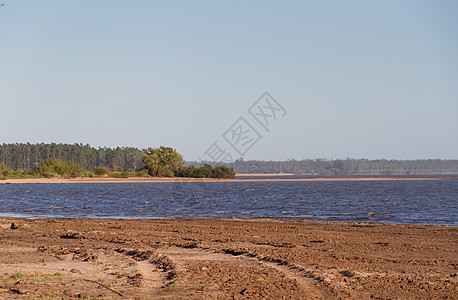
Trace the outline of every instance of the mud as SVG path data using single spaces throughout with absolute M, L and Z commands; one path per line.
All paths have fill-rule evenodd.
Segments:
M 82 219 L 24 219 L 0 218 L 0 299 L 79 299 L 332 299 L 458 299 L 458 229 L 452 226 L 398 225 L 391 224 L 306 222 L 285 220 L 221 219 L 172 219 L 144 220 Z

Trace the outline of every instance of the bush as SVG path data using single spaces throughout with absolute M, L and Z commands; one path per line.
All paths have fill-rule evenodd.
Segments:
M 206 164 L 205 165 L 200 167 L 197 172 L 198 177 L 201 178 L 208 178 L 212 177 L 213 169 L 212 165 Z
M 183 167 L 177 175 L 177 176 L 182 177 L 190 177 L 188 178 L 196 177 L 197 172 L 197 168 L 193 165 L 187 167 Z
M 27 176 L 30 175 L 29 172 L 28 172 L 20 169 L 16 169 L 12 171 L 11 171 L 9 175 L 10 177 L 15 178 L 22 178 Z
M 104 175 L 108 174 L 108 170 L 104 167 L 97 167 L 93 169 L 93 173 L 96 175 Z
M 127 171 L 123 171 L 121 172 L 113 172 L 109 173 L 109 176 L 113 178 L 127 178 L 131 176 L 131 174 Z
M 71 161 L 67 162 L 57 159 L 53 159 L 46 161 L 42 162 L 42 167 L 37 167 L 32 170 L 32 174 L 36 175 L 40 175 L 46 177 L 53 177 L 57 175 L 64 177 L 77 177 L 82 175 L 83 171 L 82 167 L 78 164 Z
M 0 165 L 0 175 L 4 176 L 4 177 L 8 176 L 11 171 L 11 170 L 6 164 L 2 162 Z
M 144 170 L 140 170 L 135 173 L 136 176 L 139 177 L 147 177 L 149 176 L 148 171 L 147 169 L 142 169 Z
M 193 165 L 187 167 L 183 167 L 177 176 L 181 177 L 200 178 L 234 178 L 235 174 L 234 169 L 226 166 L 219 166 L 213 167 L 208 164 L 203 165 L 205 166 L 197 167 Z
M 215 178 L 233 178 L 235 177 L 235 173 L 233 168 L 230 168 L 226 166 L 217 166 L 213 169 L 212 173 L 212 177 Z

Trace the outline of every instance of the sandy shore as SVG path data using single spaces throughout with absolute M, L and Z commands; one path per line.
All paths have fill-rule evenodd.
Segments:
M 458 299 L 458 227 L 440 226 L 309 222 L 280 220 L 228 219 L 192 219 L 124 220 L 102 219 L 24 219 L 0 218 L 0 299 L 38 299 L 43 296 L 47 299 L 88 297 L 110 299 L 379 299 Z M 11 222 L 19 228 L 11 230 Z
M 98 177 L 100 178 L 48 178 L 26 179 L 12 179 L 0 180 L 0 184 L 57 184 L 80 183 L 145 183 L 176 182 L 264 182 L 291 182 L 295 181 L 302 182 L 325 181 L 391 181 L 410 180 L 414 181 L 423 180 L 458 180 L 458 178 L 450 178 L 428 177 L 421 178 L 399 177 L 372 177 L 350 178 L 269 178 L 266 176 L 266 178 L 246 178 L 242 177 L 235 179 L 223 179 L 201 178 L 188 178 L 172 177 L 168 178 L 146 177 L 114 178 Z

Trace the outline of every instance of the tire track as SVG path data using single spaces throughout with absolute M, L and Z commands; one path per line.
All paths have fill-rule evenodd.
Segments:
M 223 252 L 216 250 L 197 248 L 187 248 L 169 247 L 156 250 L 158 254 L 166 256 L 175 263 L 177 273 L 190 271 L 186 266 L 193 262 L 201 263 L 201 270 L 208 270 L 206 264 L 213 262 L 217 262 L 242 266 L 248 270 L 253 270 L 250 268 L 256 268 L 260 273 L 265 272 L 269 274 L 280 274 L 283 281 L 290 281 L 295 283 L 300 291 L 299 294 L 305 295 L 305 299 L 327 299 L 326 295 L 321 291 L 316 280 L 309 278 L 293 268 L 276 262 L 267 261 L 253 256 L 238 252 L 232 253 Z M 246 290 L 241 289 L 240 294 L 245 295 Z M 254 280 L 261 280 L 259 277 Z

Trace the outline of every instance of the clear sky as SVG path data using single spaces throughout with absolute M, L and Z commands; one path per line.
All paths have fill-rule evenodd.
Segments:
M 235 158 L 242 156 L 230 145 L 240 117 L 262 136 L 243 150 L 244 159 L 276 160 L 312 158 L 362 158 L 377 159 L 458 158 L 458 1 L 172 1 L 69 1 L 50 1 L 3 0 L 0 12 L 0 143 L 31 142 L 88 143 L 93 146 L 132 146 L 140 148 L 163 145 L 174 147 L 188 160 L 206 159 L 204 152 L 215 142 Z M 267 130 L 247 111 L 267 90 L 287 112 L 276 110 L 276 120 L 270 118 Z

